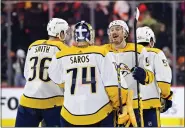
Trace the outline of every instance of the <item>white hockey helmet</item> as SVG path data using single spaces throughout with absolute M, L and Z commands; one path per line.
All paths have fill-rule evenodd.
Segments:
M 136 32 L 137 34 L 137 43 L 149 43 L 149 45 L 152 39 L 155 44 L 156 42 L 156 41 L 154 33 L 151 28 L 147 27 L 149 26 L 143 26 L 145 27 L 141 27 L 137 28 Z
M 129 28 L 125 21 L 121 20 L 116 20 L 112 21 L 109 25 L 108 30 L 108 36 L 109 34 L 109 30 L 112 26 L 116 26 L 117 25 L 122 26 L 124 32 L 125 30 L 127 34 L 128 37 L 129 32 Z
M 52 18 L 49 22 L 47 26 L 48 35 L 50 36 L 57 37 L 61 40 L 60 34 L 63 30 L 65 36 L 64 39 L 65 40 L 67 32 L 68 28 L 69 30 L 69 25 L 68 24 L 65 20 L 58 18 Z

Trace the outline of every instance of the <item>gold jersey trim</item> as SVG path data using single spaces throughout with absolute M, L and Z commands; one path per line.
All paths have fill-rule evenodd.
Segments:
M 89 125 L 94 124 L 99 122 L 108 116 L 108 114 L 109 114 L 113 111 L 113 107 L 111 105 L 109 101 L 107 104 L 106 104 L 97 111 L 95 113 L 84 115 L 75 115 L 69 112 L 65 106 L 62 108 L 61 113 L 62 117 L 68 122 L 74 125 Z
M 64 97 L 62 96 L 57 96 L 49 98 L 39 99 L 41 98 L 34 98 L 28 97 L 23 94 L 20 99 L 20 105 L 31 108 L 42 109 L 53 108 L 55 106 L 62 106 L 63 104 Z
M 161 89 L 161 95 L 162 93 L 161 97 L 163 98 L 167 98 L 170 94 L 170 91 L 171 83 L 170 83 L 163 81 L 157 81 L 157 83 L 160 89 Z M 173 99 L 171 98 L 173 97 L 169 98 L 169 99 Z
M 157 48 L 146 48 L 147 50 L 147 52 L 153 52 L 157 54 L 160 52 L 161 52 L 161 50 Z
M 67 48 L 68 46 L 63 43 L 63 42 L 51 40 L 38 40 L 34 42 L 29 46 L 29 49 L 31 49 L 31 47 L 40 45 L 44 45 L 57 47 L 59 51 L 63 49 L 61 48 Z
M 142 102 L 142 108 L 145 109 L 149 109 L 154 108 L 161 107 L 160 99 L 158 98 L 151 98 L 149 99 L 144 100 L 140 101 Z M 138 108 L 138 100 L 136 99 L 134 99 L 133 104 L 133 108 L 135 108 L 133 109 Z
M 127 43 L 125 47 L 121 49 L 116 50 L 111 44 L 106 44 L 101 47 L 105 47 L 109 52 L 116 52 L 114 53 L 121 52 L 135 52 L 135 44 L 133 43 Z M 140 54 L 141 53 L 143 48 L 145 47 L 143 46 L 138 44 L 137 47 L 137 53 Z
M 90 52 L 92 53 L 83 53 L 75 54 L 71 54 L 59 56 L 57 56 L 57 59 L 59 59 L 63 57 L 69 56 L 80 55 L 93 54 L 98 54 L 103 56 L 104 58 L 105 56 L 103 54 L 95 52 Z M 62 50 L 62 52 L 63 52 L 63 51 Z
M 79 55 L 88 54 L 99 54 L 103 56 L 104 57 L 107 55 L 108 51 L 106 48 L 97 46 L 90 46 L 83 48 L 78 47 L 74 46 L 73 46 L 69 48 L 64 50 L 57 53 L 56 56 L 57 59 L 61 58 L 65 56 Z

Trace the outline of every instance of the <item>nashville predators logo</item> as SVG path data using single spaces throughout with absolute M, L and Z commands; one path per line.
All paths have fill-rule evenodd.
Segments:
M 121 63 L 118 65 L 117 66 L 116 62 L 113 62 L 114 65 L 117 71 L 121 73 L 124 77 L 131 73 L 131 71 L 127 65 L 123 63 Z

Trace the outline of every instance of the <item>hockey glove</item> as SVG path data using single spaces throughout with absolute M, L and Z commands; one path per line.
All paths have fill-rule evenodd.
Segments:
M 137 127 L 137 123 L 135 115 L 133 109 L 133 94 L 134 96 L 133 92 L 134 94 L 133 90 L 129 90 L 128 93 L 127 103 L 126 103 L 128 108 L 128 112 L 130 117 L 130 120 L 129 120 L 132 125 L 132 126 Z
M 129 116 L 127 106 L 124 106 L 122 109 L 123 114 L 118 114 L 118 125 L 122 125 L 127 123 L 129 119 Z
M 118 114 L 118 122 L 119 126 L 120 124 L 124 124 L 126 128 L 127 127 L 130 126 L 131 123 L 134 127 L 138 127 L 137 126 L 136 118 L 134 113 L 132 103 L 133 105 L 133 92 L 134 91 L 130 90 L 128 92 L 127 103 L 126 101 L 126 106 L 124 106 L 122 110 L 123 114 L 119 114 L 121 115 Z
M 135 80 L 138 80 L 139 82 L 140 83 L 144 85 L 145 85 L 146 73 L 144 69 L 139 67 L 133 67 L 131 70 L 132 73 Z
M 163 113 L 167 111 L 168 109 L 172 107 L 172 102 L 171 98 L 173 94 L 172 90 L 171 92 L 170 90 L 170 95 L 166 98 L 161 98 L 161 105 L 160 112 Z

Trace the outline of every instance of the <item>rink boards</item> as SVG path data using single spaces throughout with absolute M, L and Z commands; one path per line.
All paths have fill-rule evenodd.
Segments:
M 2 123 L 1 126 L 6 127 L 10 127 L 14 126 L 17 109 L 19 101 L 19 99 L 23 91 L 23 88 L 2 88 L 1 105 L 2 109 L 1 118 L 2 116 L 1 123 Z M 184 87 L 172 87 L 173 93 L 174 91 L 173 103 L 174 103 L 172 108 L 171 108 L 166 112 L 162 114 L 161 115 L 161 122 L 162 126 L 166 126 L 167 127 L 171 126 L 175 127 L 184 126 Z

